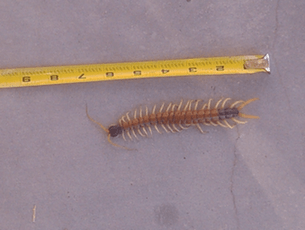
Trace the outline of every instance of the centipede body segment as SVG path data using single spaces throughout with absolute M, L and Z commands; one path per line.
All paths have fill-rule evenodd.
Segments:
M 230 105 L 226 106 L 227 102 L 232 98 L 222 98 L 216 102 L 215 106 L 211 106 L 212 99 L 209 99 L 207 103 L 202 103 L 202 100 L 189 100 L 184 103 L 182 99 L 178 105 L 171 102 L 167 104 L 163 103 L 158 110 L 155 104 L 150 112 L 148 107 L 136 109 L 132 114 L 129 112 L 124 115 L 119 119 L 118 124 L 112 125 L 107 129 L 100 123 L 91 118 L 88 113 L 87 106 L 86 108 L 86 112 L 89 119 L 100 126 L 108 135 L 108 141 L 113 145 L 119 147 L 126 148 L 116 144 L 111 141 L 111 138 L 121 135 L 125 141 L 128 139 L 133 140 L 134 138 L 138 139 L 138 135 L 145 137 L 152 136 L 152 127 L 160 134 L 164 131 L 167 133 L 173 133 L 180 132 L 192 126 L 196 126 L 202 134 L 203 132 L 201 125 L 212 126 L 220 126 L 226 128 L 234 128 L 236 124 L 244 124 L 248 122 L 237 119 L 237 117 L 255 119 L 259 118 L 258 116 L 248 115 L 240 112 L 243 107 L 252 102 L 258 100 L 258 98 L 253 98 L 246 101 L 240 100 L 234 102 Z

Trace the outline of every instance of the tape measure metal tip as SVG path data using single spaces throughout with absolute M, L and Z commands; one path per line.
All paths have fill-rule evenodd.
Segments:
M 270 73 L 270 59 L 269 54 L 266 54 L 263 58 L 259 59 L 254 59 L 246 60 L 245 63 L 245 69 L 263 69 L 267 72 Z

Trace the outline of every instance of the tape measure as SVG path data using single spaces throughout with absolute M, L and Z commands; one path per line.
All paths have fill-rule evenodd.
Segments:
M 247 74 L 261 72 L 270 72 L 270 65 L 269 55 L 256 55 L 240 56 L 224 57 L 202 58 L 189 59 L 169 60 L 155 61 L 135 62 L 98 64 L 67 66 L 40 67 L 32 68 L 0 69 L 0 88 L 17 87 L 48 85 L 72 83 L 98 81 L 145 78 L 178 76 L 207 75 L 242 74 Z

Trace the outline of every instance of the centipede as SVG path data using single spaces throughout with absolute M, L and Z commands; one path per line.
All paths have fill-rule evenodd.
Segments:
M 87 104 L 86 107 L 86 114 L 89 120 L 100 126 L 107 134 L 107 141 L 114 146 L 130 150 L 129 148 L 114 143 L 111 139 L 118 136 L 122 136 L 125 141 L 130 140 L 139 139 L 138 136 L 145 137 L 153 136 L 153 128 L 160 134 L 164 133 L 178 133 L 193 126 L 198 128 L 201 133 L 207 133 L 202 130 L 202 126 L 220 126 L 220 127 L 233 129 L 238 124 L 246 124 L 247 120 L 240 120 L 237 118 L 248 119 L 258 119 L 258 116 L 241 113 L 241 110 L 250 103 L 259 99 L 257 98 L 253 98 L 246 101 L 240 100 L 235 101 L 226 107 L 226 105 L 232 98 L 221 98 L 212 107 L 212 99 L 210 99 L 205 103 L 201 100 L 187 100 L 185 103 L 182 99 L 179 103 L 162 103 L 159 109 L 155 103 L 150 112 L 147 106 L 135 109 L 134 112 L 128 112 L 119 119 L 117 124 L 110 125 L 108 129 L 97 121 L 92 118 L 89 114 Z

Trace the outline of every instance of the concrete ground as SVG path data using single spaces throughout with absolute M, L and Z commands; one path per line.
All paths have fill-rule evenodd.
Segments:
M 135 230 L 176 229 L 262 230 L 305 229 L 305 122 L 304 118 L 305 84 L 305 2 L 300 0 L 255 1 L 145 0 L 141 1 L 105 0 L 74 1 L 2 0 L 0 4 L 0 68 L 30 67 L 205 57 L 270 53 L 271 61 L 271 74 L 181 77 L 100 82 L 47 86 L 0 89 L 0 229 L 42 229 L 47 230 L 62 229 L 131 229 Z M 138 150 L 128 151 L 109 145 L 105 132 L 86 118 L 85 106 L 86 102 L 91 116 L 107 126 L 115 122 L 124 114 L 142 105 L 152 106 L 164 102 L 178 102 L 182 99 L 215 99 L 230 97 L 235 100 L 257 97 L 261 99 L 245 107 L 245 112 L 260 116 L 260 120 L 253 120 L 232 130 L 219 127 L 203 127 L 208 133 L 203 135 L 195 127 L 177 134 L 160 134 L 154 132 L 153 137 L 127 143 L 120 138 L 112 139 L 116 143 Z M 32 218 L 36 206 L 35 223 Z

